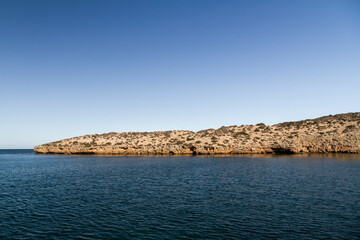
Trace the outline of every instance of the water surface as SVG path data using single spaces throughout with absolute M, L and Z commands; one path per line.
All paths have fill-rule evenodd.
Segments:
M 312 239 L 360 239 L 360 155 L 273 156 L 253 157 L 249 156 L 235 157 L 115 157 L 93 156 L 39 155 L 29 150 L 0 150 L 0 238 L 73 239 L 102 239 L 106 238 L 129 239 Z

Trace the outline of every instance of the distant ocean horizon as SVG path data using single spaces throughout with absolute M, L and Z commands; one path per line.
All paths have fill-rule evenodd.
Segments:
M 107 238 L 128 239 L 286 239 L 360 239 L 360 154 L 319 155 L 306 157 L 297 155 L 275 155 L 264 157 L 241 156 L 227 157 L 173 157 L 143 156 L 139 157 L 71 155 L 46 155 L 34 153 L 32 149 L 19 150 L 13 149 L 0 149 L 0 238 L 9 239 L 29 238 L 60 239 L 103 239 Z

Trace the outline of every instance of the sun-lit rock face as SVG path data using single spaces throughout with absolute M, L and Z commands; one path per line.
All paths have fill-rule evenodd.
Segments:
M 37 146 L 33 150 L 39 153 L 68 154 L 92 154 L 135 155 L 157 155 L 161 154 L 172 155 L 195 154 L 232 154 L 255 153 L 328 153 L 332 152 L 355 153 L 360 153 L 360 113 L 350 113 L 344 114 L 332 115 L 309 120 L 298 121 L 294 122 L 285 122 L 270 126 L 261 123 L 254 125 L 249 125 L 222 127 L 218 129 L 208 129 L 197 132 L 176 130 L 174 131 L 111 133 L 90 135 L 72 138 Z

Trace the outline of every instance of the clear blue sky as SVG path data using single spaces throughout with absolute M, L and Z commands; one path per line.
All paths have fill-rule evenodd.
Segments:
M 35 1 L 0 0 L 0 148 L 31 148 L 35 145 L 80 135 L 109 132 L 169 130 L 178 129 L 197 130 L 232 125 L 264 123 L 269 124 L 285 121 L 298 120 L 332 114 L 360 111 L 360 1 L 348 1 L 344 0 L 276 1 L 179 0 L 149 1 L 91 1 L 87 0 Z

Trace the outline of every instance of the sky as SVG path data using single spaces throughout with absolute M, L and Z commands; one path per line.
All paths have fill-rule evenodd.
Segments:
M 183 0 L 136 0 L 126 1 L 56 0 L 48 1 L 22 0 L 0 0 L 0 148 L 32 148 L 36 145 L 67 138 L 89 134 L 112 132 L 171 130 L 177 129 L 197 131 L 203 129 L 232 125 L 264 123 L 269 124 L 313 118 L 333 114 L 360 111 L 360 1 L 330 0 L 279 1 Z

